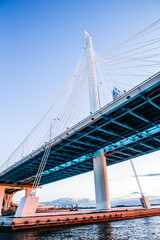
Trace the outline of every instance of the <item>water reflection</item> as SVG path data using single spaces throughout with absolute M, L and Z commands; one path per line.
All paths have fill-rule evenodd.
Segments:
M 114 237 L 114 230 L 112 226 L 112 223 L 101 223 L 97 224 L 90 225 L 76 226 L 69 227 L 55 228 L 48 228 L 31 230 L 27 230 L 1 233 L 0 235 L 0 239 L 25 240 L 52 240 L 50 239 L 57 240 L 63 239 L 82 240 L 88 240 L 95 239 L 108 240 L 113 239 L 111 240 L 116 240 L 118 239 Z M 4 238 L 1 238 L 2 234 Z
M 97 229 L 97 239 L 101 239 L 104 240 L 102 239 L 106 240 L 104 239 L 109 240 L 118 240 L 117 237 L 114 236 L 114 230 L 115 230 L 112 225 L 112 222 L 107 222 L 109 223 L 104 223 L 98 224 L 96 225 Z
M 75 226 L 56 228 L 52 228 L 36 229 L 19 231 L 9 232 L 0 232 L 0 240 L 58 240 L 89 240 L 120 240 L 151 239 L 160 239 L 160 216 L 154 216 L 156 217 L 143 218 L 130 220 L 126 220 L 114 222 L 103 223 L 88 225 Z

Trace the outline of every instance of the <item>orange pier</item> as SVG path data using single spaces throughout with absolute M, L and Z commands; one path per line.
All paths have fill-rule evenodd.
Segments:
M 0 229 L 8 229 L 15 230 L 35 228 L 49 227 L 53 227 L 72 225 L 85 224 L 89 224 L 102 222 L 122 220 L 153 216 L 160 215 L 160 208 L 151 209 L 137 208 L 118 208 L 120 209 L 115 208 L 117 209 L 112 209 L 112 211 L 99 211 L 101 212 L 93 211 L 82 210 L 76 211 L 57 211 L 49 212 L 37 213 L 33 216 L 27 217 L 21 217 L 17 218 L 13 216 L 4 216 L 0 217 Z

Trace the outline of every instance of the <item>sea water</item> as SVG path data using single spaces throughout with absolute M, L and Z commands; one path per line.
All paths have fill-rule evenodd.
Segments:
M 66 240 L 64 239 L 71 240 L 100 240 L 138 240 L 136 239 L 143 240 L 160 240 L 160 216 L 149 217 L 129 220 L 123 220 L 111 222 L 104 222 L 95 224 L 64 227 L 54 228 L 32 229 L 8 232 L 9 231 L 0 232 L 0 240 L 58 240 Z

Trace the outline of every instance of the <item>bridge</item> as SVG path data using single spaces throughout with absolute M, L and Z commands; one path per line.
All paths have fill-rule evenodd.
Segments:
M 128 160 L 160 149 L 160 71 L 154 73 L 134 87 L 126 91 L 121 92 L 116 89 L 113 95 L 113 100 L 101 107 L 95 66 L 96 62 L 91 38 L 87 32 L 85 32 L 86 43 L 85 54 L 86 68 L 87 74 L 84 74 L 84 78 L 88 85 L 90 108 L 90 114 L 84 118 L 64 130 L 53 137 L 52 134 L 57 129 L 57 125 L 51 124 L 47 141 L 30 153 L 25 156 L 21 155 L 21 158 L 16 154 L 16 161 L 8 166 L 4 165 L 4 169 L 0 172 L 1 198 L 1 204 L 2 206 L 3 196 L 13 195 L 15 191 L 22 189 L 26 189 L 26 197 L 30 196 L 30 193 L 33 189 L 37 176 L 37 172 L 41 170 L 38 177 L 36 188 L 43 185 L 94 170 L 95 182 L 96 201 L 98 209 L 110 209 L 109 193 L 108 186 L 106 162 L 108 166 Z M 54 121 L 60 125 L 61 123 L 59 116 Z M 20 147 L 23 150 L 25 141 Z M 81 78 L 79 82 L 84 82 Z M 100 62 L 103 59 L 98 58 Z M 76 78 L 74 73 L 73 78 Z M 138 76 L 133 77 L 138 79 Z
M 159 104 L 160 100 L 160 72 L 144 82 L 112 103 L 107 105 L 62 134 L 56 138 L 52 145 L 48 159 L 40 183 L 42 185 L 63 179 L 93 170 L 93 162 L 92 160 L 96 152 L 102 151 L 106 153 L 108 165 L 111 165 L 117 163 L 160 149 L 160 113 L 159 115 L 160 108 Z M 4 171 L 0 177 L 0 183 L 11 184 L 33 184 L 34 177 L 38 170 L 44 152 L 45 146 L 44 144 L 42 147 L 32 154 L 28 156 Z

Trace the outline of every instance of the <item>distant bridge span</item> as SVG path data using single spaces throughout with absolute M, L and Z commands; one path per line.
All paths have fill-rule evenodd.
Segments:
M 160 149 L 160 72 L 151 77 L 122 96 L 94 113 L 60 135 L 52 142 L 52 147 L 40 183 L 42 185 L 60 180 L 80 174 L 88 172 L 93 170 L 93 157 L 97 155 L 100 152 L 105 152 L 108 166 L 152 152 Z M 37 150 L 5 170 L 0 175 L 0 183 L 3 184 L 32 185 L 43 155 L 44 154 L 45 144 Z

